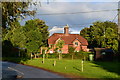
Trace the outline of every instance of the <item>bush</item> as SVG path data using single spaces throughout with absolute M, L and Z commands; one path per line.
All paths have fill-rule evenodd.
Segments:
M 48 58 L 58 58 L 58 54 L 56 53 L 51 53 L 53 54 L 48 54 Z
M 73 56 L 75 56 L 73 58 L 76 59 L 83 59 L 88 60 L 89 56 L 90 53 L 91 55 L 91 52 L 87 52 L 81 51 L 79 52 L 75 52 Z M 59 54 L 57 53 L 51 53 L 53 54 L 49 53 L 47 54 L 45 54 L 45 58 L 58 58 L 59 56 Z M 72 54 L 68 53 L 69 54 L 62 54 L 62 58 L 68 59 L 72 59 L 72 58 Z M 41 59 L 43 56 L 43 54 L 41 54 L 40 57 Z
M 73 56 L 73 59 L 83 59 L 88 60 L 89 56 L 89 54 L 93 54 L 91 52 L 87 52 L 81 51 L 79 52 L 75 52 Z M 72 54 L 71 54 L 67 53 L 69 54 L 64 54 L 62 55 L 64 59 L 65 58 L 72 59 Z
M 67 53 L 69 54 L 62 54 L 62 58 L 72 59 L 71 58 L 71 54 Z
M 47 54 L 45 54 L 45 58 L 58 58 L 58 54 L 56 53 L 51 53 L 53 54 L 49 53 Z M 41 59 L 43 56 L 43 54 L 41 54 L 40 57 Z

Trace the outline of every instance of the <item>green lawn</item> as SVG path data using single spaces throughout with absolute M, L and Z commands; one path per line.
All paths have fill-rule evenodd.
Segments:
M 45 63 L 43 65 L 42 60 L 43 59 L 39 58 L 37 59 L 29 60 L 23 64 L 33 65 L 39 67 L 40 67 L 51 70 L 56 72 L 67 73 L 75 75 L 80 76 L 87 78 L 120 78 L 120 74 L 118 70 L 118 65 L 120 65 L 120 63 L 112 62 L 96 62 L 84 61 L 84 70 L 82 73 L 81 68 L 81 60 L 70 60 L 64 59 L 60 60 L 56 59 L 45 59 Z M 54 60 L 56 60 L 56 66 L 53 66 Z M 66 70 L 65 68 L 66 66 Z

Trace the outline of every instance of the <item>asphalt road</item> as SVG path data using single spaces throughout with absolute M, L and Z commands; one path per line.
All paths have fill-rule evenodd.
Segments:
M 9 62 L 1 62 L 0 63 L 2 63 L 2 76 L 3 80 L 5 78 L 13 78 L 17 75 L 22 76 L 22 78 L 62 78 L 62 80 L 66 80 L 64 77 L 50 72 L 40 69 L 31 67 L 29 66 L 18 64 L 13 63 Z

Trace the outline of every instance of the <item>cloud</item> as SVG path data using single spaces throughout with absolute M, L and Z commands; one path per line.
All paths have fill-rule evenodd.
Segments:
M 80 2 L 76 3 L 72 2 L 71 3 L 67 2 L 68 3 L 64 2 L 62 4 L 62 2 L 60 3 L 52 3 L 48 5 L 44 6 L 44 5 L 43 3 L 43 7 L 39 7 L 38 12 L 39 13 L 38 15 L 40 16 L 39 14 L 45 14 L 56 13 L 67 13 L 80 12 L 95 11 L 104 10 L 108 10 L 117 9 L 118 5 L 117 7 L 117 3 L 113 3 L 111 2 L 107 3 L 101 2 L 103 3 L 97 2 L 99 3 L 88 3 Z M 102 20 L 106 20 L 104 19 L 108 20 L 112 20 L 117 12 L 118 11 L 114 12 L 116 11 L 110 11 L 108 12 L 94 12 L 90 13 L 74 14 L 69 14 L 65 15 L 67 14 L 55 15 L 48 15 L 44 16 L 46 15 L 41 15 L 43 17 L 47 17 L 45 16 L 49 17 L 53 17 L 54 18 L 55 16 L 56 20 L 54 19 L 55 21 L 60 20 L 61 20 L 61 17 L 63 21 L 61 22 L 71 20 L 71 21 L 75 21 L 75 18 L 80 20 L 80 18 L 83 19 L 90 19 L 99 20 L 97 19 Z
M 62 27 L 63 28 L 56 26 L 53 27 L 53 28 L 49 30 L 51 36 L 53 33 L 63 33 L 64 32 L 64 28 Z M 72 34 L 79 34 L 80 32 L 80 30 L 79 29 L 69 28 L 69 33 Z
M 42 14 L 61 13 L 65 13 L 82 12 L 94 11 L 105 10 L 110 10 L 117 9 L 118 7 L 118 3 L 116 2 L 101 2 L 103 1 L 99 2 L 64 2 L 60 1 L 62 2 L 52 2 L 48 4 L 46 2 L 42 2 L 40 8 L 40 5 L 34 6 L 32 6 L 33 9 L 37 8 L 37 15 L 36 13 L 35 18 L 40 18 L 38 19 L 44 20 L 49 27 L 49 30 L 50 34 L 54 33 L 63 32 L 63 24 L 64 25 L 69 24 L 71 27 L 71 31 L 72 29 L 71 33 L 79 33 L 80 30 L 85 27 L 89 27 L 91 23 L 92 23 L 99 20 L 100 21 L 105 21 L 107 20 L 112 21 L 117 14 L 117 10 L 115 11 L 99 12 L 85 13 L 73 14 L 69 14 L 53 15 L 39 15 Z M 117 22 L 117 18 L 116 17 L 115 22 Z M 74 24 L 80 24 L 78 25 L 72 25 Z M 88 0 L 91 1 L 96 1 L 94 0 Z M 58 25 L 62 25 L 62 26 L 60 26 Z M 86 24 L 84 25 L 81 24 Z M 53 0 L 55 1 L 57 0 Z M 74 0 L 76 1 L 78 0 Z M 56 25 L 58 26 L 55 26 Z
M 63 28 L 59 28 L 56 26 L 53 27 L 53 28 L 48 31 L 51 32 L 55 32 L 63 30 Z
M 71 33 L 69 34 L 79 34 L 80 32 L 80 31 L 76 29 L 70 28 L 69 32 Z
M 53 27 L 53 28 L 49 30 L 50 34 L 50 35 L 54 33 L 59 33 L 63 32 L 64 28 L 60 28 L 56 26 Z

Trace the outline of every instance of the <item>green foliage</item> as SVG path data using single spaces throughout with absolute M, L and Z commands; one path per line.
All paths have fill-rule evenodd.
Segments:
M 58 40 L 55 46 L 57 46 L 55 47 L 59 49 L 57 50 L 61 50 L 63 48 L 64 44 L 65 44 L 63 40 L 59 39 L 61 40 Z
M 35 11 L 33 10 L 28 10 L 28 5 L 29 7 L 30 2 L 3 2 L 1 3 L 2 7 L 2 26 L 5 30 L 6 29 L 8 25 L 10 27 L 12 22 L 19 22 L 17 21 L 21 18 L 22 19 L 24 19 L 25 16 L 30 15 L 34 15 L 35 13 Z
M 45 54 L 45 58 L 58 58 L 58 54 L 56 53 L 51 53 L 53 54 L 47 53 L 49 54 Z M 41 59 L 43 56 L 43 54 L 41 54 L 40 57 Z
M 25 16 L 35 15 L 33 14 L 35 14 L 35 10 L 28 10 L 28 6 L 32 3 L 30 2 L 2 2 L 0 3 L 1 7 L 0 8 L 2 8 L 2 26 L 1 24 L 2 28 L 2 40 L 4 41 L 5 40 L 9 40 L 7 39 L 11 40 L 12 43 L 14 40 L 16 43 L 19 43 L 19 41 L 15 41 L 16 40 L 14 39 L 18 39 L 18 37 L 20 41 L 21 39 L 20 40 L 21 36 L 23 40 L 24 36 L 21 31 L 21 35 L 19 31 L 20 30 L 22 30 L 18 27 L 21 27 L 18 21 L 25 18 Z M 12 41 L 11 39 L 12 35 L 13 36 L 14 34 L 14 37 Z
M 8 56 L 10 57 L 2 57 L 2 61 L 8 61 L 18 63 L 25 63 L 28 59 L 29 61 L 29 58 L 25 58 L 24 56 L 24 58 L 16 57 L 12 57 Z
M 75 48 L 71 46 L 69 46 L 68 49 L 69 54 L 73 55 L 72 56 L 72 60 L 74 58 L 75 50 Z
M 59 50 L 57 51 L 59 54 L 59 59 L 63 58 L 62 57 L 62 49 L 65 43 L 64 40 L 58 39 L 55 45 L 56 46 L 56 50 L 54 51 Z
M 75 59 L 83 59 L 88 60 L 89 56 L 89 54 L 93 54 L 91 52 L 87 52 L 82 51 L 78 52 L 74 52 L 74 57 L 72 58 Z M 53 54 L 49 53 L 44 56 L 47 58 L 58 58 L 59 56 L 59 54 L 57 53 L 51 53 Z M 62 54 L 62 58 L 65 59 L 71 59 L 71 57 L 73 54 L 67 53 L 69 54 Z M 43 54 L 41 54 L 40 57 L 41 59 L 43 56 Z
M 34 20 L 30 20 L 26 22 L 24 30 L 27 32 L 29 32 L 27 36 L 30 37 L 31 36 L 35 36 L 31 38 L 33 38 L 37 40 L 37 42 L 41 42 L 38 40 L 42 39 L 42 47 L 43 46 L 47 46 L 47 40 L 49 35 L 48 28 L 48 27 L 43 20 L 36 19 Z M 31 33 L 31 28 L 33 30 Z M 37 43 L 40 44 L 41 44 L 41 43 Z M 34 32 L 33 33 L 33 31 L 34 31 Z M 30 34 L 32 35 L 29 35 Z
M 116 52 L 118 48 L 118 37 L 117 28 L 117 24 L 109 21 L 104 22 L 96 21 L 98 22 L 94 22 L 93 25 L 88 28 L 83 28 L 85 29 L 81 30 L 80 35 L 81 35 L 87 39 L 89 43 L 90 46 L 95 47 L 109 47 L 115 50 Z
M 71 59 L 71 56 L 73 55 L 74 56 L 73 59 L 79 59 L 83 60 L 81 59 L 88 60 L 89 60 L 89 54 L 93 54 L 91 52 L 87 52 L 82 51 L 78 52 L 74 52 L 74 54 L 63 54 L 62 55 L 64 59 Z
M 68 52 L 70 53 L 74 53 L 75 49 L 74 47 L 70 46 L 68 48 Z
M 25 26 L 19 26 L 21 25 L 17 22 L 13 22 L 11 26 L 17 26 L 15 27 L 11 27 L 11 29 L 9 29 L 6 33 L 6 35 L 4 35 L 3 40 L 3 41 L 8 40 L 9 40 L 14 47 L 25 48 L 26 48 L 28 53 L 33 52 L 37 52 L 40 48 L 41 46 L 46 45 L 47 45 L 46 42 L 47 44 L 47 39 L 49 34 L 47 28 L 48 30 L 48 26 L 44 24 L 46 23 L 45 22 L 41 20 L 37 19 L 33 20 L 30 20 L 26 22 Z

